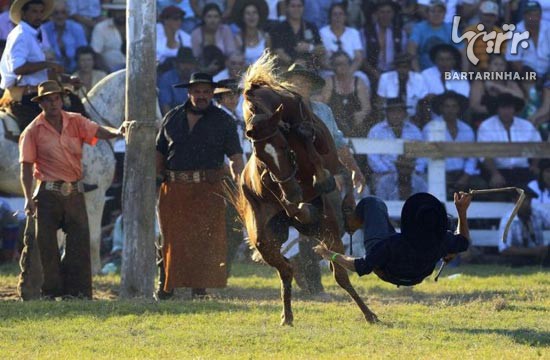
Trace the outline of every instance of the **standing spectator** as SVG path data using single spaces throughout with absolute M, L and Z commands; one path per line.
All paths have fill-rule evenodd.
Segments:
M 368 132 L 367 116 L 371 110 L 369 89 L 365 85 L 358 77 L 354 76 L 351 67 L 351 60 L 346 52 L 338 51 L 333 54 L 331 58 L 331 64 L 334 71 L 335 75 L 327 79 L 321 95 L 322 101 L 330 106 L 334 113 L 339 127 L 346 137 L 364 137 Z
M 253 63 L 261 56 L 265 49 L 271 47 L 271 39 L 268 33 L 263 30 L 268 14 L 268 8 L 265 0 L 243 0 L 237 2 L 234 8 L 233 22 L 239 27 L 239 31 L 236 35 L 237 46 L 245 56 L 246 65 L 249 65 Z
M 101 0 L 71 0 L 67 2 L 68 13 L 71 19 L 81 24 L 84 28 L 88 39 L 93 29 L 103 18 L 101 12 Z
M 480 22 L 483 26 L 483 31 L 488 33 L 493 31 L 497 33 L 503 33 L 502 29 L 496 25 L 499 19 L 499 8 L 497 3 L 491 0 L 487 0 L 479 4 Z M 488 69 L 489 61 L 490 56 L 487 51 L 487 44 L 483 39 L 483 37 L 478 37 L 475 41 L 473 47 L 473 53 L 479 60 L 477 65 L 472 64 L 467 57 L 467 46 L 462 47 L 462 51 L 463 63 L 468 70 L 473 71 L 484 71 Z M 476 23 L 466 28 L 463 32 L 473 32 L 477 34 L 479 33 L 478 24 Z M 506 49 L 506 42 L 504 41 L 501 45 L 500 50 L 501 54 L 504 54 Z
M 201 56 L 205 47 L 211 45 L 217 46 L 223 53 L 226 57 L 234 52 L 237 48 L 235 38 L 229 26 L 222 23 L 222 13 L 220 8 L 214 3 L 205 5 L 202 11 L 202 24 L 191 33 L 191 42 L 194 56 L 198 58 Z
M 319 66 L 324 55 L 324 51 L 318 29 L 314 24 L 308 22 L 303 19 L 304 9 L 304 0 L 284 0 L 286 8 L 286 19 L 274 27 L 271 32 L 272 46 L 274 53 L 277 54 L 282 64 L 288 66 L 294 62 L 299 55 L 310 54 L 316 55 L 314 61 L 315 66 Z
M 413 57 L 413 70 L 420 71 L 434 65 L 429 55 L 431 50 L 434 46 L 442 43 L 451 44 L 452 34 L 451 24 L 444 22 L 446 7 L 445 3 L 440 0 L 432 0 L 429 6 L 427 20 L 424 20 L 414 25 L 407 45 L 408 51 Z
M 156 29 L 156 58 L 159 68 L 167 70 L 172 67 L 171 60 L 177 55 L 178 51 L 181 47 L 191 47 L 191 36 L 180 29 L 185 14 L 179 7 L 173 6 L 168 6 L 160 13 L 160 23 L 157 24 Z M 164 71 L 158 71 L 161 73 Z
M 532 200 L 532 206 L 535 208 L 539 208 L 544 213 L 546 219 L 550 219 L 550 159 L 540 159 L 537 169 L 538 174 L 536 179 L 531 181 L 528 185 L 530 189 L 534 191 L 538 196 Z
M 439 44 L 431 48 L 430 53 L 430 59 L 435 65 L 423 70 L 421 74 L 424 79 L 428 94 L 438 95 L 448 91 L 454 91 L 466 97 L 469 97 L 470 89 L 470 85 L 467 80 L 452 78 L 449 80 L 446 79 L 446 74 L 457 74 L 457 70 L 460 70 L 460 66 L 461 56 L 459 51 L 451 45 L 447 44 Z
M 368 156 L 368 162 L 370 167 L 373 172 L 375 194 L 379 197 L 385 200 L 394 200 L 405 199 L 414 193 L 426 191 L 427 187 L 426 183 L 422 176 L 425 168 L 425 163 L 420 159 L 416 159 L 408 158 L 403 155 L 383 154 L 372 154 Z M 386 112 L 386 120 L 374 125 L 367 135 L 368 139 L 397 139 L 423 141 L 423 136 L 421 131 L 412 123 L 408 119 L 405 102 L 401 98 L 387 99 L 385 110 Z
M 174 60 L 174 68 L 160 75 L 158 82 L 159 94 L 159 104 L 162 114 L 167 114 L 171 108 L 173 108 L 180 104 L 184 103 L 188 96 L 186 88 L 174 87 L 174 85 L 188 81 L 192 73 L 197 71 L 198 67 L 198 60 L 194 57 L 191 48 L 181 47 L 178 51 L 176 58 Z
M 76 50 L 76 56 L 77 70 L 72 75 L 77 77 L 80 79 L 81 85 L 78 91 L 78 94 L 81 99 L 85 98 L 87 93 L 101 80 L 107 75 L 104 71 L 95 69 L 95 61 L 96 55 L 92 48 L 88 46 L 81 47 Z
M 190 1 L 188 0 L 157 0 L 157 9 L 159 16 L 166 7 L 173 6 L 177 7 L 185 14 L 182 21 L 181 29 L 185 32 L 189 34 L 193 31 L 196 26 L 200 23 L 200 19 L 197 18 Z
M 68 19 L 67 0 L 55 0 L 54 10 L 52 11 L 51 21 L 45 23 L 42 28 L 48 37 L 49 42 L 54 52 L 56 61 L 64 66 L 65 72 L 74 72 L 76 69 L 76 61 L 75 57 L 77 48 L 88 45 L 83 27 L 75 21 Z
M 418 102 L 425 97 L 428 93 L 427 87 L 421 74 L 416 72 L 412 71 L 412 59 L 410 55 L 406 53 L 402 53 L 395 57 L 393 65 L 395 70 L 386 72 L 381 75 L 377 92 L 378 96 L 385 98 L 400 98 L 406 102 L 408 112 L 409 116 L 414 116 Z
M 374 9 L 373 21 L 366 22 L 364 34 L 366 43 L 366 51 L 367 55 L 366 59 L 365 70 L 372 80 L 378 81 L 381 72 L 392 70 L 395 58 L 406 51 L 407 41 L 406 35 L 400 24 L 396 19 L 396 15 L 400 9 L 396 2 L 390 0 L 386 0 L 378 3 Z
M 327 58 L 331 58 L 332 54 L 338 51 L 345 51 L 352 60 L 351 71 L 354 73 L 359 70 L 363 62 L 364 57 L 363 53 L 364 51 L 359 32 L 356 29 L 346 26 L 346 15 L 345 6 L 340 3 L 332 4 L 329 10 L 329 25 L 325 26 L 320 29 L 320 36 L 326 51 Z
M 503 93 L 497 96 L 495 103 L 496 109 L 489 109 L 496 112 L 496 115 L 490 117 L 481 123 L 479 127 L 477 136 L 478 142 L 540 142 L 541 138 L 540 134 L 530 122 L 526 120 L 515 116 L 515 114 L 523 108 L 524 104 L 522 100 L 507 93 Z M 528 159 L 524 157 L 516 158 L 485 158 L 482 162 L 483 167 L 487 174 L 490 187 L 517 186 L 527 183 L 532 179 L 532 172 L 530 167 L 537 167 L 537 161 L 533 160 L 530 165 Z
M 471 115 L 472 123 L 477 125 L 483 120 L 490 116 L 489 108 L 494 108 L 496 104 L 496 99 L 499 94 L 507 93 L 523 100 L 524 94 L 520 86 L 515 81 L 503 79 L 501 80 L 474 80 L 471 85 L 470 100 Z M 509 67 L 504 57 L 499 55 L 494 54 L 489 57 L 488 71 L 493 73 L 509 71 Z
M 468 99 L 461 95 L 453 91 L 448 91 L 434 98 L 432 102 L 433 111 L 439 116 L 425 125 L 423 129 L 423 136 L 426 141 L 435 141 L 432 137 L 438 129 L 438 125 L 443 121 L 445 124 L 445 141 L 450 142 L 475 142 L 475 134 L 472 128 L 460 119 L 465 112 L 468 106 Z M 473 182 L 478 174 L 476 158 L 467 158 L 455 157 L 445 159 L 447 198 L 451 198 L 455 192 L 466 191 L 470 188 L 484 188 L 483 186 Z
M 10 8 L 10 19 L 17 25 L 8 36 L 5 49 L 0 60 L 0 72 L 1 76 L 0 87 L 5 90 L 2 100 L 5 109 L 17 118 L 20 128 L 24 129 L 42 110 L 31 100 L 37 93 L 37 85 L 48 79 L 50 70 L 54 74 L 63 74 L 63 66 L 51 61 L 46 61 L 46 55 L 44 49 L 44 45 L 39 39 L 42 35 L 40 28 L 44 20 L 48 18 L 53 10 L 53 0 L 16 0 Z
M 520 208 L 509 229 L 507 238 L 499 242 L 499 251 L 508 261 L 513 266 L 537 265 L 542 263 L 545 267 L 550 265 L 550 247 L 544 244 L 543 231 L 550 228 L 550 218 L 538 209 L 532 207 L 532 201 L 539 197 L 530 187 L 525 187 L 525 198 Z M 501 219 L 499 229 L 500 239 L 503 235 L 505 226 L 511 214 L 509 212 Z M 517 195 L 514 193 L 513 201 L 517 202 Z
M 98 139 L 109 139 L 119 136 L 123 133 L 123 126 L 117 129 L 101 126 L 79 114 L 62 111 L 64 89 L 54 81 L 45 81 L 38 85 L 38 95 L 31 100 L 37 102 L 43 111 L 23 132 L 19 141 L 21 170 L 21 182 L 25 197 L 25 215 L 36 217 L 36 242 L 39 249 L 44 278 L 42 289 L 42 297 L 51 299 L 61 296 L 92 298 L 89 228 L 83 191 L 81 158 L 83 142 L 94 146 Z M 57 240 L 57 232 L 60 228 L 67 234 L 64 256 L 60 258 Z M 22 277 L 34 271 L 40 271 L 34 264 L 22 263 Z M 37 183 L 37 188 L 33 193 L 33 176 Z
M 225 287 L 227 281 L 226 260 L 227 256 L 225 208 L 222 184 L 224 156 L 229 157 L 229 165 L 233 179 L 237 180 L 243 168 L 242 151 L 234 122 L 224 111 L 216 107 L 211 102 L 214 88 L 218 86 L 207 73 L 194 73 L 188 82 L 176 86 L 187 87 L 189 99 L 185 104 L 176 107 L 165 116 L 156 140 L 157 158 L 157 172 L 163 179 L 159 194 L 158 210 L 160 227 L 164 242 L 163 255 L 165 278 L 156 293 L 157 299 L 165 299 L 171 296 L 175 287 L 191 287 L 193 297 L 203 298 L 207 295 L 205 288 Z
M 110 17 L 102 21 L 95 26 L 92 33 L 90 45 L 99 56 L 101 61 L 101 67 L 108 72 L 112 72 L 124 68 L 126 65 L 126 0 L 113 0 L 113 3 L 107 4 L 101 6 L 110 13 Z
M 538 76 L 544 76 L 550 69 L 550 23 L 546 22 L 541 19 L 541 5 L 536 1 L 528 0 L 524 8 L 523 21 L 517 25 L 516 32 L 520 32 L 529 31 L 529 35 L 528 42 L 529 46 L 525 48 L 518 46 L 516 55 L 511 53 L 512 40 L 508 42 L 508 49 L 506 53 L 506 59 L 512 63 L 512 67 L 517 71 L 521 71 L 523 66 L 527 66 L 535 70 Z

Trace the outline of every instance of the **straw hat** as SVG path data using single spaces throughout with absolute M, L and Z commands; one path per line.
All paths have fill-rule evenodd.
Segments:
M 228 79 L 226 79 L 218 81 L 218 86 L 214 91 L 214 95 L 219 94 L 230 92 L 234 92 L 235 93 L 239 91 L 238 85 L 239 85 L 237 80 L 232 78 Z
M 26 4 L 32 0 L 17 0 L 13 2 L 10 8 L 9 13 L 10 20 L 14 23 L 18 25 L 21 20 L 22 14 L 22 7 Z M 41 0 L 44 4 L 44 11 L 42 19 L 43 21 L 47 20 L 53 11 L 54 5 L 54 0 Z
M 40 101 L 42 97 L 53 94 L 60 93 L 58 94 L 63 94 L 65 93 L 65 89 L 59 85 L 58 81 L 48 80 L 43 82 L 38 85 L 38 95 L 32 98 L 31 101 L 34 102 L 38 102 Z

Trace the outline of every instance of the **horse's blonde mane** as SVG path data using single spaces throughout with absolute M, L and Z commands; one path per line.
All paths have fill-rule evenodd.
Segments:
M 249 66 L 243 78 L 242 88 L 245 91 L 249 89 L 254 85 L 264 85 L 269 87 L 283 95 L 294 96 L 293 92 L 297 92 L 297 86 L 283 79 L 279 74 L 277 67 L 277 56 L 273 54 L 267 49 L 266 49 L 260 58 L 256 62 Z

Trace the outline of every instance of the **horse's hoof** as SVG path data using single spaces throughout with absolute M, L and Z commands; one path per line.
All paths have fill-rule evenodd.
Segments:
M 365 314 L 365 318 L 368 323 L 372 324 L 379 323 L 380 321 L 376 315 L 376 314 L 373 313 L 372 312 Z
M 281 323 L 279 324 L 282 326 L 288 326 L 293 327 L 293 322 L 292 320 L 282 319 Z

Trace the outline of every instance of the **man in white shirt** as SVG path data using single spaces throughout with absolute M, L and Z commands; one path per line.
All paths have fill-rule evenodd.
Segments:
M 373 174 L 375 182 L 374 187 L 376 195 L 385 200 L 394 200 L 405 199 L 417 192 L 423 192 L 427 191 L 427 186 L 425 181 L 422 176 L 426 167 L 425 160 L 409 158 L 403 155 L 385 154 L 368 154 L 368 162 Z M 386 100 L 386 120 L 380 122 L 371 128 L 368 135 L 368 139 L 401 139 L 408 140 L 423 141 L 423 136 L 421 131 L 411 122 L 407 118 L 406 105 L 402 99 L 398 98 L 395 98 Z
M 440 44 L 433 47 L 430 51 L 430 59 L 436 65 L 426 69 L 421 73 L 429 94 L 439 95 L 446 91 L 454 91 L 466 97 L 469 97 L 470 89 L 470 85 L 467 80 L 455 79 L 445 80 L 445 73 L 455 74 L 457 73 L 456 69 L 460 69 L 461 54 L 454 46 L 447 44 Z
M 400 97 L 406 101 L 407 109 L 409 116 L 413 116 L 415 114 L 418 101 L 424 98 L 428 93 L 422 74 L 412 71 L 412 57 L 407 53 L 403 53 L 396 56 L 393 63 L 395 70 L 386 72 L 381 75 L 377 92 L 378 96 L 386 99 Z
M 126 6 L 125 1 L 115 0 L 112 4 L 102 4 L 103 9 L 109 11 L 110 17 L 98 23 L 92 31 L 90 45 L 99 56 L 103 69 L 108 72 L 112 72 L 124 68 L 126 64 L 125 48 L 124 45 L 126 41 Z
M 522 109 L 524 104 L 522 100 L 507 93 L 502 93 L 497 96 L 495 103 L 495 108 L 496 115 L 490 117 L 482 122 L 479 127 L 477 136 L 478 142 L 541 142 L 541 135 L 533 125 L 527 120 L 515 116 L 515 114 Z M 483 168 L 487 173 L 487 179 L 491 187 L 518 186 L 528 183 L 534 177 L 530 167 L 536 167 L 539 162 L 535 159 L 529 164 L 529 159 L 522 157 L 515 158 L 489 158 L 481 159 Z
M 63 67 L 57 63 L 46 61 L 46 57 L 42 35 L 40 27 L 53 11 L 54 0 L 15 0 L 10 8 L 10 20 L 17 25 L 8 36 L 5 49 L 0 62 L 0 88 L 4 89 L 4 95 L 1 101 L 1 106 L 16 117 L 22 130 L 42 111 L 35 103 L 31 102 L 31 98 L 37 95 L 37 85 L 49 78 L 48 70 L 58 74 L 63 73 Z

